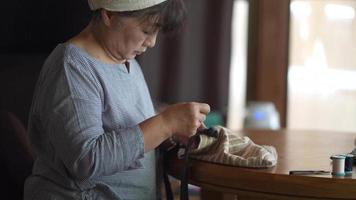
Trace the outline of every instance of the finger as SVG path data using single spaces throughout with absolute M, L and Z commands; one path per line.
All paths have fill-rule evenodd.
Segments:
M 199 106 L 200 113 L 207 114 L 210 112 L 210 106 L 208 104 L 204 103 L 200 103 L 198 104 Z
M 199 128 L 200 129 L 206 129 L 207 128 L 205 124 L 202 122 Z
M 189 138 L 190 137 L 178 135 L 176 137 L 175 135 L 175 140 L 182 144 L 183 144 L 187 145 Z
M 198 120 L 202 123 L 203 122 L 206 120 L 206 115 L 204 114 L 199 114 Z

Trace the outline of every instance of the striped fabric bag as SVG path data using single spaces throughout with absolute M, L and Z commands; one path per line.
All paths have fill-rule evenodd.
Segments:
M 235 166 L 255 168 L 263 168 L 272 167 L 276 165 L 278 156 L 276 150 L 273 146 L 257 145 L 252 140 L 247 137 L 242 137 L 238 136 L 228 129 L 220 126 L 215 127 L 219 133 L 217 138 L 207 136 L 203 134 L 199 135 L 200 142 L 198 147 L 190 152 L 189 157 L 210 162 L 223 164 Z

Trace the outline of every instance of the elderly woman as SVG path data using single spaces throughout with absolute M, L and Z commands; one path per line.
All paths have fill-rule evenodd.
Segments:
M 172 31 L 180 25 L 184 16 L 184 6 L 181 0 L 89 0 L 90 7 L 93 11 L 93 17 L 89 25 L 80 33 L 65 43 L 58 45 L 46 60 L 37 83 L 29 118 L 29 135 L 31 143 L 37 155 L 32 174 L 25 182 L 25 199 L 39 200 L 44 199 L 157 199 L 156 190 L 156 165 L 154 149 L 173 136 L 183 139 L 194 135 L 210 109 L 208 104 L 191 102 L 178 104 L 167 107 L 162 113 L 155 114 L 148 90 L 140 67 L 134 57 L 155 46 L 158 31 Z

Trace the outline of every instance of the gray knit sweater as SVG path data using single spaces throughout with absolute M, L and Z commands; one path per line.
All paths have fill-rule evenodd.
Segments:
M 79 48 L 72 44 L 60 44 L 54 50 L 44 64 L 36 87 L 29 119 L 29 136 L 32 146 L 37 154 L 32 175 L 25 181 L 25 199 L 111 199 L 156 199 L 155 158 L 154 152 L 144 154 L 144 146 L 142 133 L 138 125 L 142 121 L 154 115 L 154 111 L 148 89 L 139 65 L 135 60 L 131 60 L 129 70 L 122 64 L 106 64 L 95 59 Z

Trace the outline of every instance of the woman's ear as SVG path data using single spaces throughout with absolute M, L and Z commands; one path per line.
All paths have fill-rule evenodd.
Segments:
M 122 21 L 120 17 L 114 12 L 108 11 L 104 9 L 102 9 L 101 12 L 101 17 L 104 25 L 110 29 L 117 30 L 122 26 Z
M 112 26 L 113 22 L 114 14 L 111 12 L 104 9 L 101 9 L 101 18 L 104 24 L 104 25 L 109 27 Z

